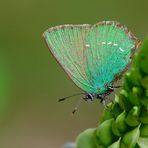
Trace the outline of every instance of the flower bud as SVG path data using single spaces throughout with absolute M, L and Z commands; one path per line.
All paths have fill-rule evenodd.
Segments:
M 96 129 L 88 129 L 86 130 L 79 135 L 76 140 L 76 148 L 92 148 L 95 147 L 93 148 L 97 147 L 95 133 Z
M 147 137 L 148 139 L 148 124 L 143 124 L 140 129 L 140 136 L 143 137 Z
M 107 148 L 120 148 L 120 142 L 121 138 L 119 138 L 119 140 L 115 142 L 111 145 Z
M 115 138 L 112 132 L 112 123 L 114 120 L 115 119 L 111 119 L 107 120 L 100 124 L 96 131 L 96 135 L 98 139 L 99 137 L 100 142 L 105 146 L 107 147 L 108 146 L 112 144 L 115 140 Z
M 140 129 L 139 131 L 140 126 L 141 125 L 138 126 L 134 129 L 126 133 L 123 138 L 123 143 L 129 148 L 134 148 L 138 140 L 140 133 Z
M 130 111 L 127 116 L 126 119 L 126 123 L 130 126 L 137 126 L 139 123 L 139 119 L 138 118 L 140 111 L 140 107 L 136 106 L 134 106 Z

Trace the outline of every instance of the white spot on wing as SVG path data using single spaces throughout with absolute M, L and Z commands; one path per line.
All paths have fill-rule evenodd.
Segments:
M 121 47 L 119 48 L 121 52 L 125 52 L 124 51 Z
M 116 46 L 119 45 L 115 43 L 112 45 Z
M 89 47 L 90 47 L 90 44 L 87 44 L 84 46 Z
M 105 45 L 106 43 L 107 42 L 102 42 L 102 45 Z
M 111 42 L 106 43 L 109 45 L 113 43 Z

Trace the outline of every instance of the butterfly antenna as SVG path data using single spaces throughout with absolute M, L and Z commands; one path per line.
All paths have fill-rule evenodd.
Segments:
M 120 86 L 112 86 L 112 88 L 119 88 L 123 86 L 118 85 Z
M 78 109 L 78 107 L 79 107 L 81 102 L 83 98 L 79 99 L 73 111 L 72 110 L 72 114 L 73 116 Z
M 122 87 L 123 86 L 109 86 L 109 88 L 114 89 Z
M 86 93 L 76 93 L 78 94 L 74 94 L 60 99 L 57 101 L 60 102 L 66 100 L 68 98 L 80 95 L 85 94 Z

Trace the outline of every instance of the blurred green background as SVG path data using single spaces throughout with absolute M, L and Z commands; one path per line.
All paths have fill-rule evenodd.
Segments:
M 127 25 L 129 29 L 133 31 L 136 36 L 142 39 L 148 34 L 148 20 L 147 11 L 148 1 L 140 0 L 115 0 L 56 0 L 0 0 L 0 148 L 60 148 L 65 143 L 69 141 L 74 141 L 76 136 L 83 130 L 90 127 L 96 127 L 101 113 L 104 107 L 97 101 L 90 103 L 83 102 L 80 107 L 78 113 L 74 116 L 69 115 L 77 102 L 76 98 L 61 103 L 57 103 L 57 99 L 64 96 L 73 94 L 80 91 L 66 75 L 50 54 L 41 36 L 46 29 L 52 26 L 63 24 L 74 24 L 89 23 L 93 24 L 99 21 L 106 20 L 116 20 Z

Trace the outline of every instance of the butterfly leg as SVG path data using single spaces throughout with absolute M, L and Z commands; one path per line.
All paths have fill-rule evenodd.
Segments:
M 107 105 L 105 100 L 107 99 L 107 95 L 105 95 L 100 102 L 104 105 L 106 111 L 110 112 L 111 113 L 113 117 L 115 117 L 115 113 L 112 111 L 112 107 L 110 107 Z M 113 106 L 114 102 L 112 99 L 112 104 Z
M 78 106 L 79 107 L 81 102 L 83 98 L 80 98 L 77 103 L 73 111 L 72 110 L 72 115 L 76 114 L 74 113 L 78 110 Z
M 120 86 L 109 86 L 108 89 L 109 87 L 109 91 L 105 94 L 108 95 L 113 92 L 116 88 L 119 88 L 123 86 L 118 85 Z M 111 98 L 110 100 L 112 103 L 113 105 L 114 102 Z
M 101 103 L 106 107 L 107 107 L 106 103 L 107 95 L 105 94 L 100 94 L 96 97 L 100 100 L 100 104 Z
M 106 103 L 105 98 L 103 98 L 100 100 L 100 104 L 101 102 L 105 107 L 106 105 Z

